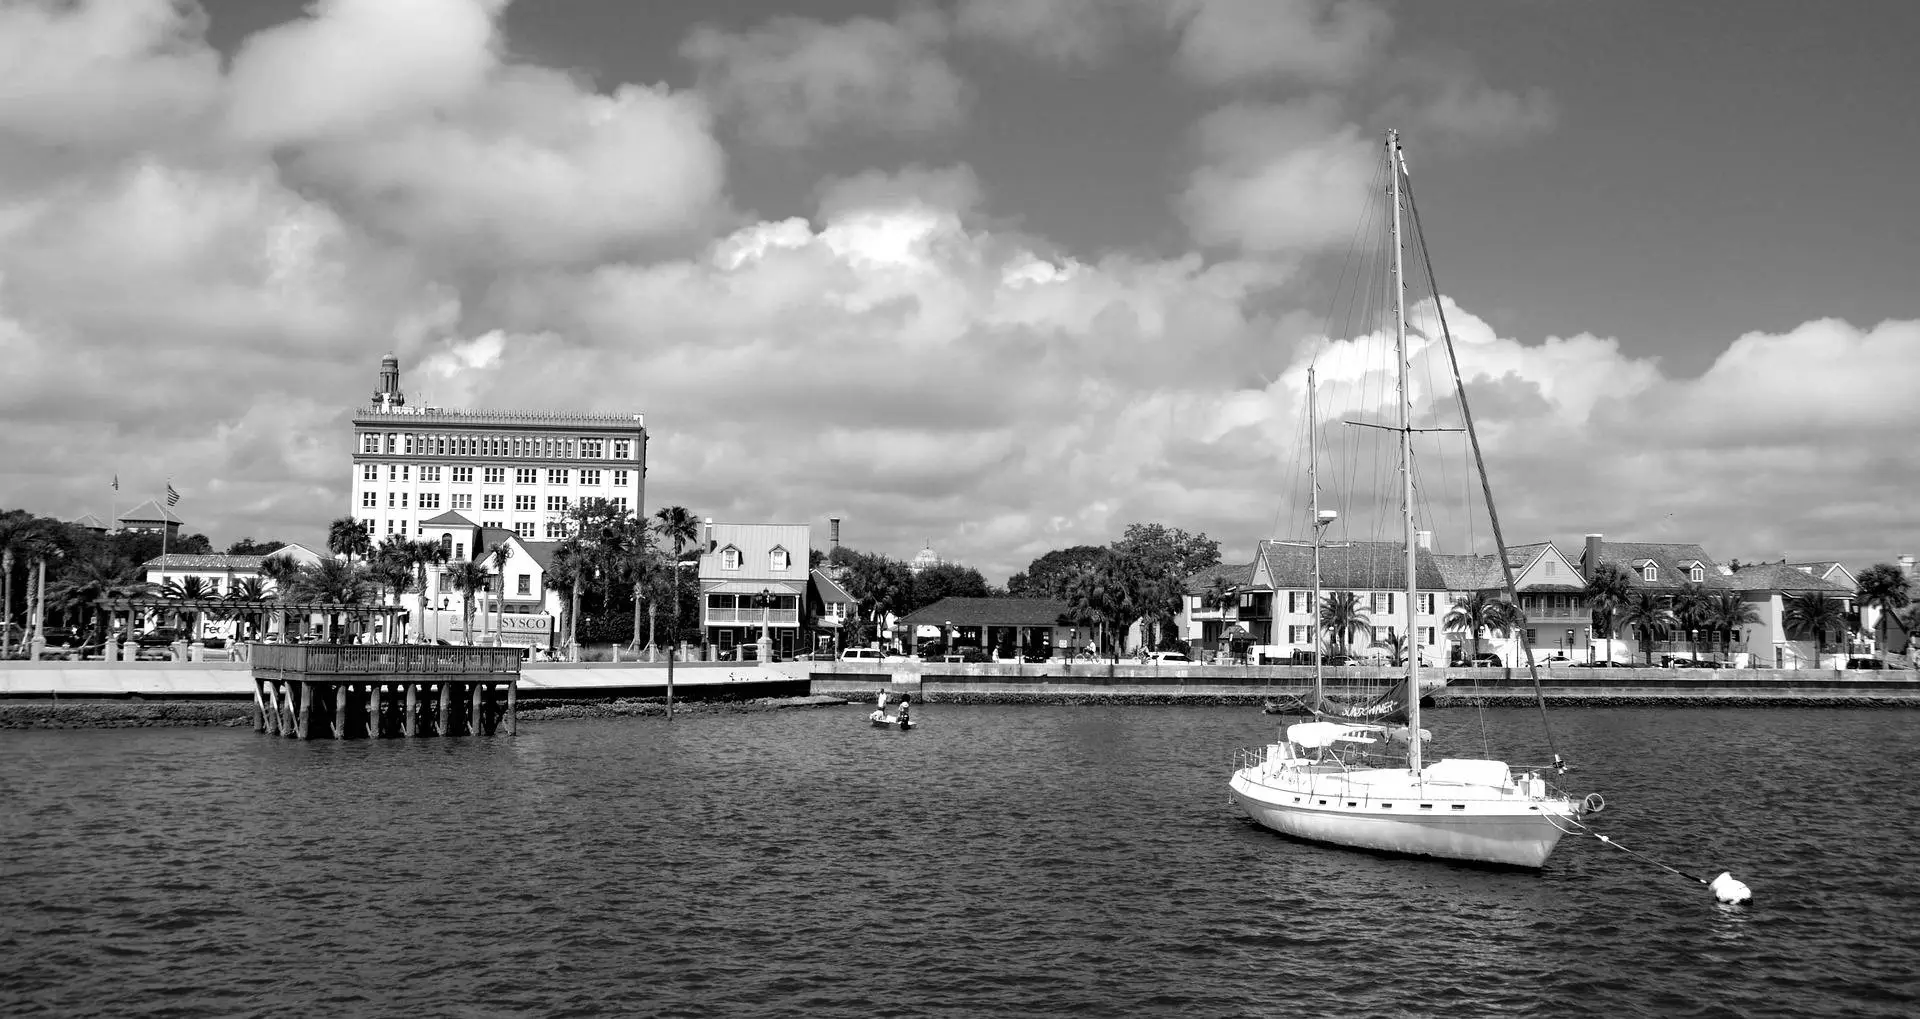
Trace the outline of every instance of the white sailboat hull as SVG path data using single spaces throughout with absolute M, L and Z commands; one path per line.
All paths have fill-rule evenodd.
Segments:
M 1578 806 L 1565 798 L 1534 794 L 1534 781 L 1479 785 L 1427 780 L 1404 770 L 1318 772 L 1304 767 L 1271 768 L 1262 763 L 1236 771 L 1229 785 L 1234 800 L 1256 823 L 1286 835 L 1339 846 L 1471 862 L 1531 868 L 1542 867 L 1555 848 L 1568 821 L 1578 815 Z

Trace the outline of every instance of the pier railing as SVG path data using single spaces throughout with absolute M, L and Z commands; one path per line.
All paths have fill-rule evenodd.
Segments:
M 470 647 L 431 645 L 314 645 L 254 644 L 250 646 L 250 658 L 256 677 L 293 678 L 304 676 L 430 677 L 437 676 L 516 676 L 521 672 L 521 652 L 514 648 Z

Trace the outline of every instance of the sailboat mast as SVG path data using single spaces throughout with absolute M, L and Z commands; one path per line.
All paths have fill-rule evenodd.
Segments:
M 1395 304 L 1395 345 L 1399 390 L 1399 426 L 1406 578 L 1406 626 L 1403 646 L 1407 660 L 1407 696 L 1409 723 L 1408 767 L 1417 774 L 1421 768 L 1419 652 L 1415 608 L 1417 589 L 1417 556 L 1414 527 L 1414 509 L 1411 464 L 1411 399 L 1406 341 L 1406 324 L 1401 211 L 1401 163 L 1397 131 L 1389 130 L 1387 134 L 1387 154 L 1392 196 L 1393 281 Z
M 1313 542 L 1313 590 L 1310 611 L 1311 622 L 1309 632 L 1313 634 L 1314 658 L 1314 704 L 1317 711 L 1324 700 L 1323 662 L 1325 643 L 1319 631 L 1321 598 L 1321 551 L 1324 526 L 1319 507 L 1319 491 L 1317 481 L 1317 436 L 1316 365 L 1310 363 L 1307 373 L 1309 422 L 1308 472 L 1310 480 Z

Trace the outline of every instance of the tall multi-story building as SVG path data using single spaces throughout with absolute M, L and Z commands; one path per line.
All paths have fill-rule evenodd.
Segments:
M 602 497 L 639 515 L 643 512 L 647 437 L 642 414 L 602 415 L 455 409 L 409 406 L 401 389 L 398 360 L 391 352 L 382 359 L 379 385 L 369 405 L 355 412 L 351 513 L 377 542 L 387 535 L 424 536 L 423 522 L 452 510 L 481 527 L 499 528 L 529 539 L 562 538 L 568 509 L 591 497 Z

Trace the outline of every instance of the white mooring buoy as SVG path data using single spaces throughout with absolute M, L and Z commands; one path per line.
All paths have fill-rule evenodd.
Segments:
M 1728 872 L 1723 872 L 1707 884 L 1718 901 L 1725 904 L 1740 904 L 1748 902 L 1751 898 L 1751 892 L 1748 886 L 1736 879 Z

